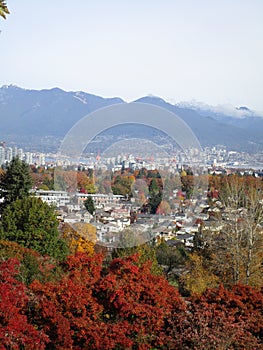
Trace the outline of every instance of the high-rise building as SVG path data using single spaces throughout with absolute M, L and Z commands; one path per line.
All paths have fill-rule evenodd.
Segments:
M 11 162 L 11 161 L 13 158 L 13 149 L 10 147 L 9 146 L 6 150 L 6 160 L 7 162 Z
M 28 164 L 33 164 L 33 154 L 30 152 L 26 152 L 25 155 L 25 162 Z
M 0 146 L 0 166 L 2 166 L 5 162 L 5 148 L 2 146 Z
M 23 149 L 21 148 L 18 149 L 18 154 L 17 154 L 19 159 L 22 160 L 23 160 L 24 156 Z
M 15 145 L 15 147 L 13 147 L 13 157 L 17 157 L 18 155 L 18 149 Z
M 46 165 L 45 164 L 45 155 L 42 153 L 41 152 L 38 156 L 38 163 L 42 166 Z

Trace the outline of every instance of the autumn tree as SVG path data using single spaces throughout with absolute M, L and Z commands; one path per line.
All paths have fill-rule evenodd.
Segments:
M 109 323 L 118 321 L 124 331 L 126 336 L 132 340 L 133 348 L 156 348 L 161 347 L 164 343 L 163 333 L 165 328 L 165 320 L 170 314 L 173 308 L 178 312 L 184 309 L 184 303 L 174 288 L 168 284 L 164 277 L 151 274 L 151 264 L 149 260 L 143 264 L 138 264 L 139 260 L 138 254 L 126 258 L 113 260 L 109 268 L 107 273 L 98 286 L 99 295 L 104 307 L 104 311 Z
M 54 188 L 57 190 L 71 192 L 76 192 L 77 188 L 77 172 L 74 170 L 69 169 L 65 169 L 57 167 L 55 170 L 54 175 Z
M 59 237 L 58 223 L 54 209 L 40 199 L 35 197 L 28 197 L 23 199 L 18 199 L 6 207 L 1 217 L 0 238 L 2 239 L 16 242 L 24 247 L 35 250 L 42 255 L 49 255 L 58 259 L 63 259 L 67 254 L 68 250 L 65 241 Z
M 37 280 L 32 284 L 31 289 L 35 296 L 34 302 L 31 305 L 31 309 L 30 313 L 32 322 L 44 333 L 47 334 L 54 348 L 60 349 L 95 348 L 92 344 L 92 339 L 99 341 L 98 332 L 100 328 L 103 335 L 100 319 L 102 308 L 93 296 L 94 284 L 99 280 L 100 276 L 102 260 L 100 256 L 92 258 L 85 254 L 77 254 L 68 258 L 63 265 L 65 272 L 60 281 L 53 283 L 41 283 Z
M 147 181 L 145 179 L 141 179 L 139 178 L 134 181 L 132 185 L 132 190 L 133 196 L 135 203 L 141 207 L 145 204 L 146 204 L 148 195 L 149 193 Z
M 6 19 L 6 15 L 10 13 L 6 4 L 6 1 L 4 0 L 0 0 L 0 16 L 5 19 Z
M 117 175 L 113 180 L 112 186 L 112 190 L 114 194 L 119 195 L 128 196 L 130 197 L 132 193 L 131 191 L 131 187 L 134 181 L 134 178 L 127 176 L 123 176 Z
M 19 273 L 19 262 L 15 259 L 9 259 L 9 260 L 1 262 L 0 267 L 0 345 L 0 349 L 27 349 L 32 350 L 37 349 L 42 350 L 46 349 L 46 345 L 49 341 L 48 337 L 42 331 L 37 329 L 31 324 L 29 319 L 26 314 L 28 309 L 29 297 L 29 292 L 26 286 L 16 278 Z
M 186 198 L 190 199 L 193 195 L 193 191 L 195 186 L 194 182 L 194 178 L 193 174 L 191 170 L 187 169 L 187 171 L 185 170 L 182 171 L 180 175 L 181 175 L 182 191 L 186 193 Z
M 57 348 L 63 349 L 67 348 L 76 349 L 82 348 L 95 349 L 140 349 L 161 348 L 165 343 L 165 320 L 170 317 L 172 310 L 183 312 L 185 304 L 178 294 L 163 277 L 152 275 L 150 262 L 139 263 L 137 256 L 113 260 L 108 268 L 102 269 L 102 257 L 97 255 L 90 257 L 84 254 L 78 254 L 74 256 L 70 256 L 64 264 L 67 274 L 57 283 L 50 283 L 42 284 L 36 281 L 32 284 L 32 291 L 35 300 L 31 305 L 31 311 L 32 323 L 36 325 L 37 329 L 41 330 L 48 335 L 51 342 Z
M 13 202 L 18 199 L 22 199 L 28 197 L 30 194 L 30 190 L 32 186 L 32 180 L 30 174 L 29 167 L 26 163 L 22 161 L 17 157 L 16 157 L 8 164 L 5 172 L 1 174 L 0 181 L 0 198 L 3 197 L 4 199 L 3 203 L 1 203 L 0 207 L 0 211 L 3 211 L 7 206 Z
M 70 252 L 74 254 L 80 252 L 84 252 L 91 256 L 94 252 L 94 247 L 97 239 L 96 232 L 96 227 L 88 223 L 79 222 L 70 225 L 66 223 L 62 226 L 62 231 L 64 239 L 68 242 Z
M 0 258 L 2 261 L 7 260 L 11 258 L 15 258 L 20 262 L 19 275 L 19 279 L 23 282 L 28 285 L 36 278 L 40 278 L 40 270 L 39 268 L 40 256 L 37 252 L 21 246 L 15 242 L 0 240 Z
M 169 215 L 171 213 L 171 209 L 170 204 L 166 201 L 164 201 L 162 200 L 159 205 L 156 211 L 156 214 L 161 215 Z
M 194 295 L 189 298 L 187 302 L 187 309 L 185 313 L 172 312 L 172 317 L 168 320 L 167 325 L 166 349 L 197 349 L 204 350 L 208 349 L 215 350 L 231 350 L 240 349 L 257 350 L 262 349 L 263 299 L 262 291 L 246 286 L 236 285 L 231 290 L 227 290 L 222 285 L 218 288 L 209 289 L 200 295 Z
M 77 182 L 78 190 L 82 192 L 93 194 L 96 193 L 96 188 L 94 185 L 94 179 L 93 172 L 91 178 L 86 172 L 82 171 L 78 171 L 77 176 Z M 90 170 L 92 170 L 91 168 Z
M 186 292 L 191 294 L 195 293 L 196 294 L 200 294 L 204 292 L 208 288 L 216 287 L 219 283 L 219 279 L 206 267 L 204 263 L 204 259 L 199 254 L 194 253 L 189 255 L 189 259 L 186 264 L 187 272 L 180 277 L 180 284 L 182 289 Z
M 46 256 L 44 257 L 34 250 L 27 248 L 22 247 L 22 246 L 15 242 L 4 240 L 0 240 L 0 260 L 5 261 L 9 259 L 16 259 L 20 262 L 19 269 L 19 273 L 17 277 L 23 283 L 28 286 L 36 279 L 43 282 L 46 281 L 53 281 L 60 277 L 61 273 L 60 265 L 55 262 L 53 257 Z
M 119 248 L 114 249 L 112 256 L 114 258 L 126 258 L 132 255 L 137 254 L 138 256 L 138 265 L 142 265 L 146 263 L 147 261 L 151 261 L 151 273 L 155 275 L 162 275 L 163 273 L 162 269 L 158 262 L 156 255 L 156 251 L 155 246 L 151 245 L 149 241 L 147 243 L 134 246 Z
M 204 237 L 210 248 L 210 252 L 213 259 L 211 263 L 214 273 L 218 275 L 224 283 L 235 284 L 239 282 L 247 284 L 257 285 L 263 277 L 262 261 L 263 255 L 263 231 L 262 227 L 263 221 L 263 193 L 262 182 L 257 179 L 250 177 L 229 176 L 222 179 L 221 187 L 219 193 L 219 201 L 222 213 L 216 224 L 220 226 L 219 232 L 210 234 L 209 229 Z

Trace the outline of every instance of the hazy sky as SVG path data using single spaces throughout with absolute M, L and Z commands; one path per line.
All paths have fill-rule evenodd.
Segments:
M 214 105 L 221 104 L 245 105 L 259 111 L 263 111 L 263 0 L 158 0 L 95 0 L 6 0 L 11 13 L 6 21 L 0 19 L 0 62 L 1 66 L 0 85 L 13 84 L 26 88 L 39 89 L 57 86 L 66 90 L 80 90 L 106 97 L 117 96 L 129 101 L 149 94 L 153 94 L 174 102 L 195 100 Z

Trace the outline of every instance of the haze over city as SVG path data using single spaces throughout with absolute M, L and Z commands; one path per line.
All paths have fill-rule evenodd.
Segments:
M 54 2 L 13 0 L 8 2 L 10 13 L 6 21 L 1 21 L 0 34 L 1 51 L 0 62 L 2 67 L 0 85 L 13 84 L 26 88 L 35 89 L 50 88 L 56 86 L 66 90 L 84 91 L 106 97 L 118 96 L 128 101 L 150 94 L 156 95 L 173 102 L 188 101 L 198 101 L 215 106 L 220 105 L 246 106 L 259 112 L 263 111 L 262 93 L 263 83 L 263 50 L 262 46 L 263 24 L 262 20 L 263 4 L 261 0 L 239 1 L 152 1 L 84 1 L 78 0 L 73 2 L 59 0 Z

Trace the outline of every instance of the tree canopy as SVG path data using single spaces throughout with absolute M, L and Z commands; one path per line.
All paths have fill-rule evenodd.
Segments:
M 101 349 L 146 349 L 191 349 L 210 350 L 225 349 L 232 350 L 237 349 L 262 350 L 262 325 L 263 295 L 261 290 L 248 286 L 237 285 L 228 290 L 223 287 L 208 289 L 201 295 L 193 295 L 186 300 L 179 295 L 178 290 L 171 286 L 165 278 L 152 273 L 150 261 L 141 262 L 138 255 L 113 260 L 110 265 L 105 266 L 101 255 L 89 256 L 83 253 L 68 257 L 66 261 L 60 264 L 64 272 L 59 278 L 53 281 L 42 282 L 36 279 L 29 286 L 18 280 L 20 266 L 18 260 L 12 259 L 0 262 L 0 349 L 7 349 Z
M 0 175 L 0 198 L 3 196 L 4 200 L 0 207 L 0 211 L 2 211 L 10 204 L 16 200 L 24 198 L 30 196 L 30 190 L 32 186 L 32 180 L 30 174 L 29 166 L 25 162 L 21 161 L 17 156 L 7 165 L 6 171 Z
M 5 0 L 0 0 L 0 16 L 5 19 L 6 19 L 6 15 L 9 14 L 9 11 Z
M 95 207 L 94 202 L 92 198 L 93 197 L 89 197 L 84 201 L 84 205 L 88 212 L 92 215 L 93 215 L 95 211 Z
M 67 253 L 67 244 L 59 237 L 58 224 L 54 209 L 40 199 L 35 197 L 28 197 L 23 199 L 18 199 L 5 208 L 2 214 L 0 235 L 1 239 L 12 241 L 16 242 L 24 247 L 32 249 L 38 252 L 42 255 L 49 255 L 55 258 L 63 258 Z

